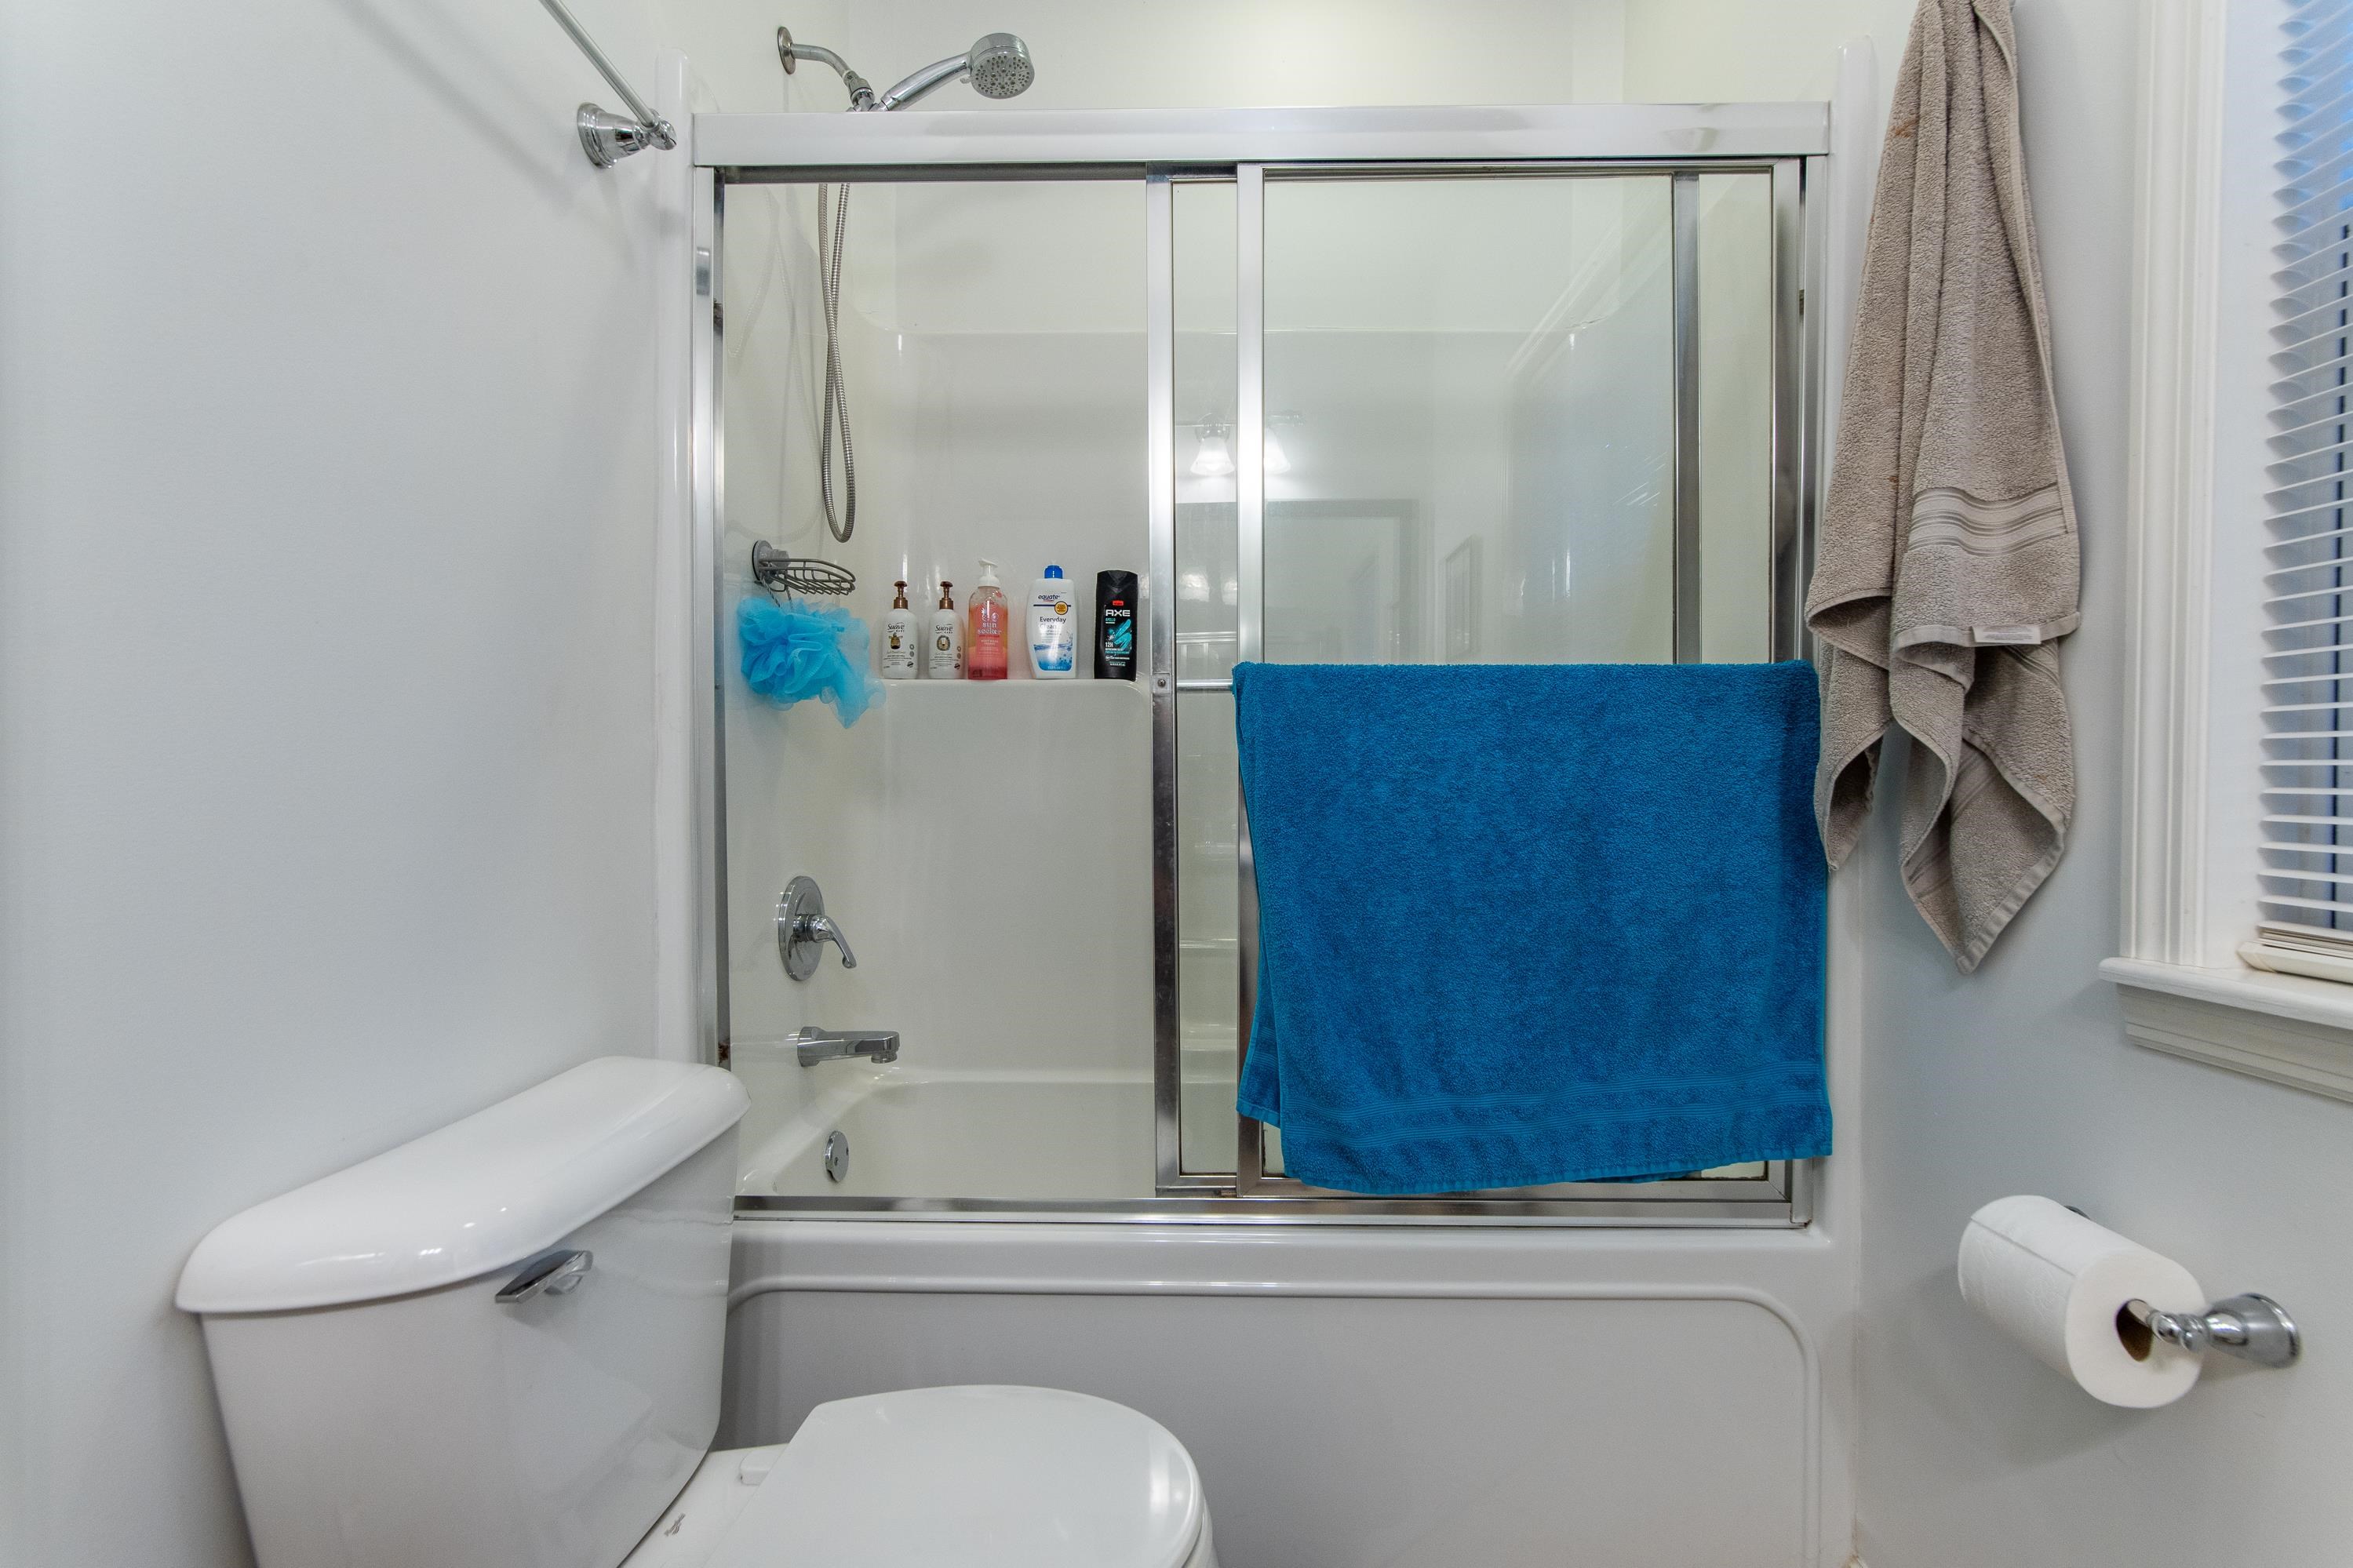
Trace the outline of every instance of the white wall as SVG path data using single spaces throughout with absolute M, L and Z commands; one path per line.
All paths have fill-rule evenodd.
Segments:
M 1826 98 L 1833 83 L 1836 46 L 1866 34 L 1899 48 L 1911 7 L 1901 0 L 1789 0 L 1767 6 L 1750 0 L 1486 0 L 1451 6 L 1430 0 L 871 0 L 848 6 L 797 4 L 788 20 L 797 38 L 838 48 L 880 89 L 921 65 L 963 49 L 982 32 L 1008 29 L 1025 37 L 1039 68 L 1037 84 L 1018 101 L 1026 108 L 1686 101 Z M 702 39 L 731 48 L 772 30 L 779 15 L 745 0 L 669 0 L 680 17 L 681 45 L 705 61 Z M 797 105 L 838 108 L 839 87 L 830 97 L 796 81 Z M 972 103 L 961 88 L 943 90 L 942 102 Z M 731 109 L 771 106 L 727 95 Z
M 569 121 L 581 98 L 610 96 L 538 6 L 440 0 L 258 0 L 225 6 L 85 0 L 5 8 L 0 58 L 13 145 L 0 175 L 0 1173 L 6 1444 L 0 1559 L 29 1565 L 237 1564 L 248 1555 L 195 1328 L 169 1305 L 182 1259 L 217 1219 L 595 1054 L 646 1050 L 651 1024 L 650 592 L 655 493 L 651 157 L 601 174 L 583 160 Z M 580 0 L 580 15 L 649 91 L 657 31 L 643 0 Z
M 2027 146 L 2054 326 L 2059 395 L 2085 544 L 2084 628 L 2064 645 L 2082 801 L 2066 859 L 1972 978 L 1958 978 L 1895 888 L 1888 828 L 1862 877 L 1878 905 L 1867 1015 L 1862 1548 L 1872 1568 L 2000 1563 L 2016 1568 L 2172 1567 L 2226 1562 L 2315 1568 L 2345 1563 L 2353 1518 L 2342 1462 L 2353 1427 L 2353 1367 L 2340 1349 L 2353 1335 L 2353 1107 L 2144 1050 L 2126 1042 L 2112 989 L 2093 973 L 2117 942 L 2123 683 L 2127 331 L 2136 7 L 2127 0 L 2026 0 L 2020 7 Z M 1968 1212 L 2011 1192 L 2044 1192 L 2180 1260 L 2216 1295 L 2252 1288 L 2279 1297 L 2308 1331 L 2306 1362 L 2284 1374 L 2220 1363 L 2181 1404 L 2147 1414 L 2108 1409 L 2065 1385 L 1966 1310 L 1953 1284 L 1953 1247 Z

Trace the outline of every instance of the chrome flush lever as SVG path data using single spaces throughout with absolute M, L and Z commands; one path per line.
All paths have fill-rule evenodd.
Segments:
M 857 962 L 841 929 L 825 912 L 822 894 L 814 879 L 797 875 L 789 882 L 777 905 L 776 931 L 779 952 L 788 976 L 797 981 L 806 981 L 817 969 L 825 942 L 830 942 L 838 949 L 844 969 L 857 968 Z
M 512 1305 L 543 1295 L 557 1296 L 567 1294 L 578 1287 L 593 1265 L 593 1253 L 585 1249 L 556 1249 L 532 1259 L 494 1296 L 497 1304 Z

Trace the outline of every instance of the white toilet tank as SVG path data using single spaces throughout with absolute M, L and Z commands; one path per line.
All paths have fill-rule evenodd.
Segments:
M 691 1475 L 717 1427 L 738 1122 L 748 1100 L 732 1074 L 712 1068 L 616 1057 L 589 1062 L 463 1121 L 225 1221 L 198 1246 L 181 1278 L 177 1305 L 200 1316 L 248 1525 L 261 1568 L 608 1568 L 626 1556 Z M 551 1281 L 529 1298 L 501 1304 L 500 1291 L 539 1270 Z

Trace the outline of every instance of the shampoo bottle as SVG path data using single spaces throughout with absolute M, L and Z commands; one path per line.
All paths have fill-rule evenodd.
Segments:
M 883 619 L 883 636 L 881 640 L 881 670 L 883 679 L 893 680 L 913 679 L 918 670 L 914 618 L 905 595 L 907 584 L 903 580 L 894 583 L 896 592 L 892 605 Z
M 954 679 L 963 678 L 963 627 L 953 603 L 950 582 L 942 580 L 939 601 L 931 616 L 927 647 L 928 666 L 925 674 L 931 679 Z
M 978 681 L 1004 680 L 1008 674 L 1008 608 L 996 571 L 996 563 L 981 559 L 982 574 L 967 603 L 970 634 L 966 660 L 966 679 Z
M 1033 585 L 1026 624 L 1034 674 L 1039 679 L 1072 679 L 1076 675 L 1074 605 L 1060 567 L 1050 563 Z

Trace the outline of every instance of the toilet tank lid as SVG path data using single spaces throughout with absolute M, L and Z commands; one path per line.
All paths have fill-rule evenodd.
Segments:
M 731 1072 L 706 1066 L 618 1057 L 591 1060 L 444 1128 L 226 1219 L 201 1241 L 183 1271 L 175 1300 L 181 1310 L 209 1314 L 275 1311 L 362 1302 L 452 1284 L 522 1262 L 650 1184 L 725 1133 L 745 1113 L 749 1097 Z

